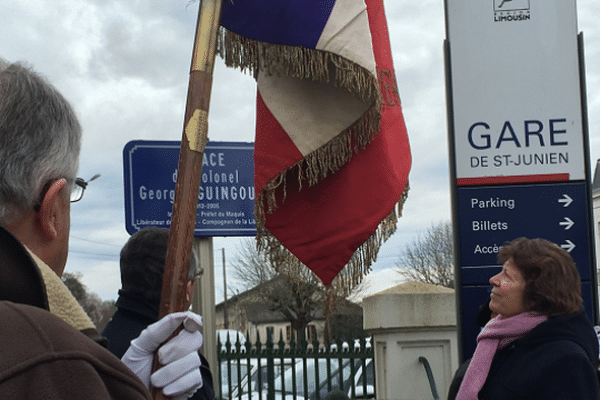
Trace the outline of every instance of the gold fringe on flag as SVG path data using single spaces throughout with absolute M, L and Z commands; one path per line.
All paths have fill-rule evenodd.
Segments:
M 328 52 L 295 46 L 276 45 L 249 39 L 221 27 L 218 39 L 218 53 L 224 60 L 226 65 L 251 74 L 257 79 L 259 70 L 270 75 L 288 76 L 300 79 L 331 83 L 346 90 L 367 104 L 372 105 L 357 121 L 325 145 L 305 157 L 270 181 L 260 193 L 256 193 L 255 212 L 257 231 L 257 243 L 260 250 L 267 254 L 275 269 L 280 271 L 283 266 L 301 264 L 299 260 L 264 228 L 265 213 L 271 213 L 277 208 L 276 191 L 281 190 L 280 201 L 284 203 L 286 195 L 286 182 L 289 177 L 296 176 L 301 190 L 303 184 L 311 186 L 338 170 L 360 150 L 365 148 L 379 130 L 381 104 L 393 105 L 400 104 L 394 71 L 379 71 L 376 76 L 364 68 L 338 55 Z M 401 212 L 408 190 L 408 183 L 397 205 L 398 212 L 394 209 L 380 224 L 375 233 L 357 249 L 348 263 L 330 284 L 328 290 L 341 290 L 346 296 L 370 270 L 381 244 L 395 232 L 397 219 Z
M 224 60 L 228 67 L 239 68 L 243 72 L 249 71 L 256 79 L 259 69 L 270 75 L 288 76 L 300 79 L 324 82 L 331 82 L 357 96 L 366 103 L 375 103 L 379 98 L 379 91 L 376 77 L 364 68 L 338 55 L 328 52 L 296 46 L 278 45 L 249 39 L 221 27 L 218 39 L 218 53 Z
M 266 204 L 266 213 L 272 213 L 276 208 L 276 190 L 281 187 L 283 192 L 281 202 L 285 201 L 286 195 L 286 182 L 289 176 L 297 176 L 300 190 L 305 181 L 310 187 L 323 179 L 330 173 L 335 173 L 357 153 L 359 149 L 364 149 L 379 129 L 380 112 L 374 107 L 366 112 L 360 119 L 325 145 L 309 154 L 268 183 L 261 192 L 256 194 L 256 200 L 255 215 L 257 224 L 264 225 L 265 217 L 265 207 L 257 206 Z
M 403 206 L 408 196 L 409 186 L 408 182 L 398 202 L 390 214 L 382 220 L 377 229 L 370 238 L 359 247 L 346 265 L 332 281 L 327 290 L 332 290 L 336 296 L 347 297 L 356 286 L 361 283 L 364 276 L 370 272 L 372 263 L 376 261 L 377 255 L 381 245 L 395 233 L 398 219 L 402 214 Z M 257 236 L 258 249 L 268 255 L 271 264 L 277 272 L 292 265 L 303 265 L 297 258 L 282 245 L 274 236 L 270 235 L 264 226 L 257 226 L 257 230 L 263 230 Z

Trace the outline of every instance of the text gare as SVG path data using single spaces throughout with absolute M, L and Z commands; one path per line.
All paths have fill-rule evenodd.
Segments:
M 498 138 L 494 137 L 494 132 L 488 123 L 484 122 L 477 122 L 471 125 L 468 130 L 468 141 L 471 147 L 477 150 L 485 150 L 493 148 L 500 149 L 506 144 L 511 144 L 518 148 L 524 146 L 528 148 L 536 145 L 540 147 L 551 146 L 568 146 L 568 141 L 564 140 L 564 136 L 558 136 L 567 134 L 567 130 L 562 126 L 568 121 L 564 118 L 550 119 L 546 128 L 540 120 L 527 120 L 523 121 L 522 130 L 515 130 L 511 121 L 505 121 L 499 132 Z
M 496 167 L 514 167 L 538 165 L 569 164 L 569 152 L 541 151 L 527 151 L 521 154 L 513 152 L 520 147 L 539 149 L 546 147 L 567 146 L 569 142 L 560 137 L 568 132 L 561 124 L 566 123 L 565 117 L 559 119 L 550 119 L 546 129 L 540 120 L 524 120 L 522 130 L 515 130 L 510 121 L 505 121 L 497 137 L 489 124 L 482 122 L 473 123 L 468 131 L 468 140 L 471 147 L 477 150 L 505 149 L 507 154 L 497 154 L 490 158 L 488 155 L 470 157 L 470 164 L 471 168 L 481 167 L 486 168 L 492 165 Z M 506 149 L 507 145 L 510 144 L 510 148 Z

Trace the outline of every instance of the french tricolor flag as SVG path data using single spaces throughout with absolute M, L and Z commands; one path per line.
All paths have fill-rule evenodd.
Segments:
M 299 261 L 308 267 L 328 286 L 339 275 L 346 285 L 356 283 L 368 272 L 380 246 L 395 230 L 397 218 L 407 193 L 411 158 L 408 138 L 399 100 L 382 0 L 235 0 L 223 4 L 221 25 L 226 29 L 220 44 L 220 52 L 227 65 L 253 71 L 258 87 L 255 150 L 255 175 L 257 228 L 260 241 L 270 252 L 275 265 Z

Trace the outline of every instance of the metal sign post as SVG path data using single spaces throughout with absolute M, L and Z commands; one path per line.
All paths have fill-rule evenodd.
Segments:
M 192 309 L 203 316 L 203 333 L 205 342 L 202 351 L 212 369 L 213 377 L 219 372 L 216 352 L 209 349 L 216 349 L 216 325 L 214 317 L 215 302 L 214 281 L 213 236 L 256 236 L 256 229 L 254 218 L 254 178 L 253 158 L 254 144 L 243 142 L 208 142 L 204 150 L 201 180 L 198 196 L 197 218 L 195 224 L 193 246 L 199 256 L 202 270 L 195 289 Z M 150 141 L 136 140 L 127 143 L 123 150 L 126 230 L 132 234 L 147 226 L 170 228 L 178 171 L 178 164 L 181 141 Z

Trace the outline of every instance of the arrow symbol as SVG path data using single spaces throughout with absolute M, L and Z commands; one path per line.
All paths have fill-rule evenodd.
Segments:
M 576 247 L 574 243 L 567 239 L 566 242 L 566 243 L 561 244 L 561 246 L 560 247 L 564 249 L 569 253 Z
M 559 222 L 559 225 L 564 226 L 565 226 L 565 230 L 567 230 L 571 228 L 574 224 L 574 223 L 570 218 L 566 217 L 565 216 L 565 221 L 563 221 Z
M 573 199 L 569 196 L 567 194 L 563 194 L 563 198 L 558 200 L 559 203 L 564 203 L 563 206 L 564 207 L 566 208 L 567 207 L 572 203 Z

